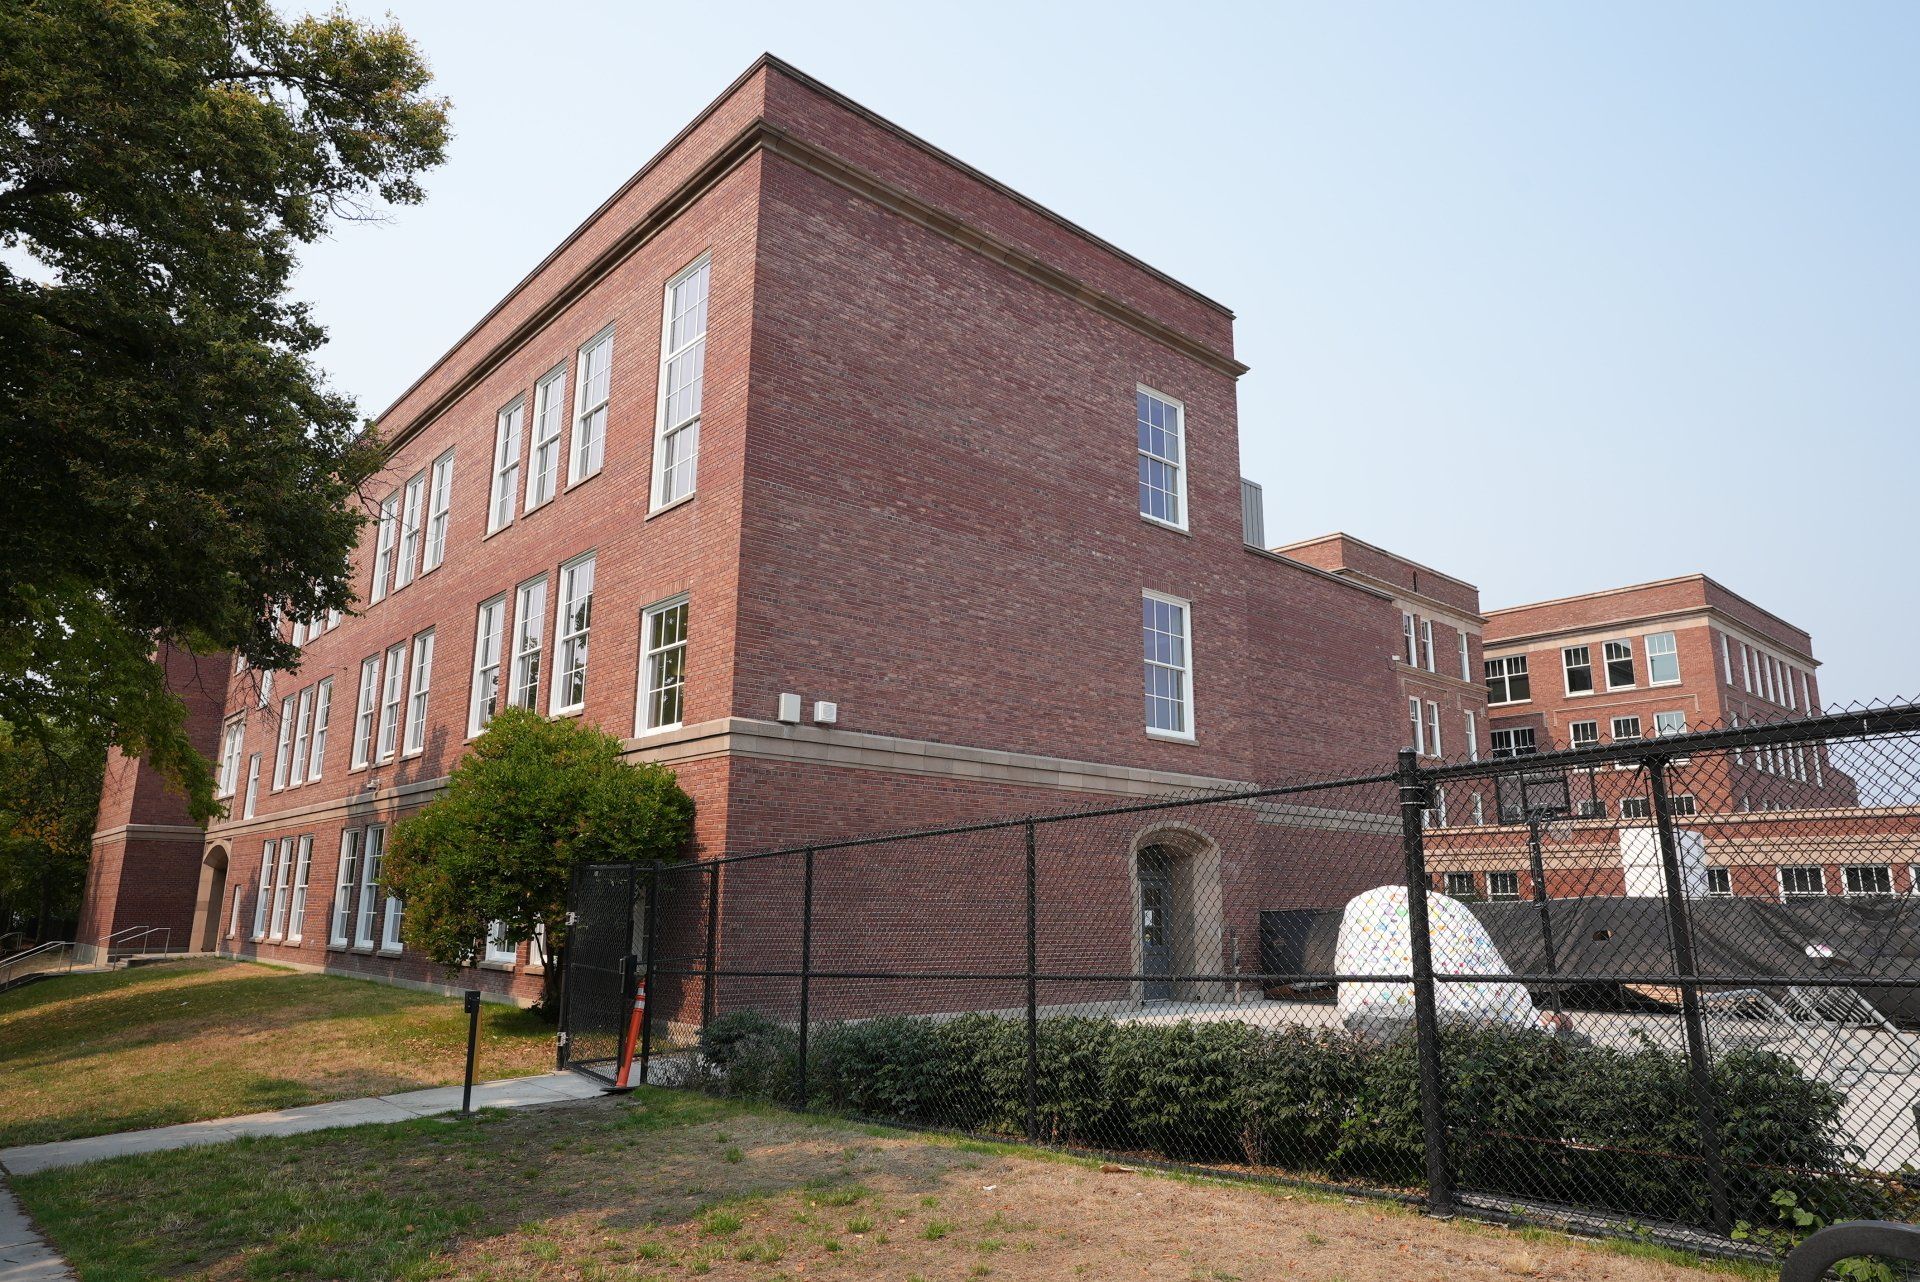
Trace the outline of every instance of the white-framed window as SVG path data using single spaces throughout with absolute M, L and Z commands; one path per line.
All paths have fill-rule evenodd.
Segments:
M 1632 642 L 1628 639 L 1604 642 L 1603 651 L 1606 668 L 1608 690 L 1632 688 L 1637 683 Z
M 1668 799 L 1670 813 L 1675 816 L 1691 816 L 1697 814 L 1697 800 L 1694 794 L 1688 793 L 1670 794 Z
M 336 608 L 329 608 L 326 612 L 326 626 L 329 631 L 339 626 L 343 617 L 342 612 Z
M 1574 749 L 1593 747 L 1599 743 L 1598 721 L 1594 720 L 1581 720 L 1569 723 L 1569 744 Z
M 1474 899 L 1478 897 L 1477 877 L 1474 872 L 1448 872 L 1444 874 L 1444 894 L 1459 899 Z
M 1495 705 L 1530 701 L 1530 684 L 1527 655 L 1515 655 L 1486 660 L 1484 666 L 1489 703 Z
M 1578 801 L 1576 805 L 1576 816 L 1580 819 L 1600 819 L 1605 817 L 1606 813 L 1605 801 L 1594 799 L 1584 799 Z
M 1458 657 L 1459 663 L 1459 676 L 1462 681 L 1471 681 L 1470 654 L 1470 646 L 1468 633 L 1463 630 L 1457 634 Z
M 498 710 L 502 635 L 506 599 L 503 593 L 480 604 L 477 612 L 473 674 L 468 732 L 469 737 L 481 733 Z
M 1730 897 L 1732 893 L 1730 881 L 1730 869 L 1723 867 L 1709 867 L 1705 869 L 1706 885 L 1706 894 L 1710 897 Z
M 519 586 L 516 590 L 511 673 L 508 701 L 511 705 L 532 710 L 537 707 L 542 670 L 543 633 L 546 608 L 547 581 L 544 575 Z
M 1734 680 L 1729 641 L 1727 634 L 1722 631 L 1715 633 L 1718 642 L 1723 680 L 1726 685 L 1731 686 L 1735 684 Z
M 435 636 L 435 629 L 429 628 L 414 636 L 412 668 L 409 682 L 408 711 L 403 749 L 409 756 L 424 751 L 429 696 L 431 685 Z
M 381 936 L 380 951 L 387 954 L 396 954 L 403 951 L 402 928 L 405 907 L 404 901 L 388 893 L 384 898 L 384 911 Z
M 304 936 L 304 918 L 308 894 L 313 839 L 311 835 L 302 835 L 298 840 L 296 851 L 295 870 L 286 940 L 289 944 L 301 942 Z
M 559 573 L 559 602 L 556 620 L 556 661 L 550 698 L 550 713 L 569 712 L 583 707 L 596 562 L 594 554 L 589 553 L 562 566 Z
M 296 619 L 292 624 L 290 634 L 290 644 L 297 649 L 303 646 L 307 638 L 307 624 L 302 620 Z
M 1799 705 L 1803 710 L 1814 711 L 1809 685 L 1804 671 L 1795 671 L 1799 697 Z
M 579 350 L 577 361 L 575 414 L 569 484 L 577 483 L 599 472 L 603 462 L 610 395 L 610 369 L 613 350 L 614 331 L 611 324 Z
M 1530 726 L 1491 730 L 1492 757 L 1496 759 L 1533 755 L 1537 752 L 1535 729 Z
M 380 885 L 380 868 L 384 852 L 385 828 L 371 825 L 365 831 L 360 867 L 358 911 L 355 924 L 354 943 L 355 948 L 372 948 L 375 937 L 374 930 L 378 901 L 376 892 Z
M 1645 819 L 1651 816 L 1650 805 L 1647 798 L 1643 796 L 1622 797 L 1620 804 L 1621 819 Z
M 1649 678 L 1649 684 L 1655 686 L 1678 683 L 1681 679 L 1675 633 L 1663 632 L 1649 635 L 1645 637 Z
M 269 839 L 264 842 L 256 895 L 251 934 L 251 940 L 258 941 L 265 939 L 269 907 L 273 891 L 273 878 L 276 859 L 276 841 Z
M 1468 753 L 1468 760 L 1473 761 L 1479 760 L 1479 755 L 1477 733 L 1477 719 L 1474 710 L 1468 709 L 1463 714 Z
M 262 754 L 256 752 L 249 755 L 247 773 L 245 801 L 243 811 L 243 819 L 253 819 L 256 811 L 262 762 Z
M 1751 648 L 1742 643 L 1739 648 L 1741 679 L 1741 683 L 1745 693 L 1754 694 Z
M 313 710 L 313 687 L 300 691 L 298 701 L 294 736 L 288 774 L 289 785 L 297 785 L 303 782 L 310 744 Z
M 507 938 L 505 924 L 500 922 L 494 922 L 489 925 L 483 958 L 485 964 L 499 966 L 511 966 L 516 962 L 518 954 L 518 943 Z
M 400 530 L 398 559 L 395 571 L 395 591 L 407 585 L 414 579 L 419 564 L 424 531 L 423 520 L 426 498 L 427 474 L 423 472 L 411 477 L 405 487 Z
M 314 720 L 306 776 L 309 781 L 318 781 L 322 775 L 330 717 L 330 708 L 334 679 L 328 676 L 316 685 Z
M 1516 900 L 1520 897 L 1518 872 L 1508 871 L 1492 871 L 1487 874 L 1487 896 L 1489 900 Z
M 295 726 L 294 712 L 295 700 L 290 694 L 281 701 L 279 717 L 279 727 L 272 787 L 277 791 L 287 786 L 292 748 L 292 739 Z
M 376 709 L 380 671 L 380 655 L 373 655 L 362 661 L 358 688 L 351 763 L 354 768 L 364 767 L 370 761 L 374 744 Z
M 280 838 L 278 860 L 270 930 L 270 938 L 277 941 L 282 939 L 286 932 L 286 915 L 291 889 L 293 862 L 294 841 L 292 837 Z
M 489 507 L 487 531 L 490 535 L 512 522 L 518 491 L 522 426 L 525 410 L 524 396 L 515 399 L 497 412 L 492 491 Z
M 237 938 L 239 932 L 244 898 L 244 885 L 234 885 L 233 890 L 228 929 L 226 933 L 227 938 L 232 939 Z
M 431 469 L 431 487 L 426 541 L 422 574 L 439 567 L 444 560 L 450 521 L 451 493 L 455 455 L 454 449 L 449 449 L 435 460 Z
M 358 874 L 358 862 L 361 844 L 361 830 L 350 829 L 342 832 L 328 944 L 333 947 L 346 947 L 349 943 L 353 917 L 353 894 Z
M 1421 812 L 1423 828 L 1444 828 L 1448 825 L 1445 787 L 1436 785 L 1432 790 L 1431 798 L 1432 804 Z
M 1186 530 L 1186 471 L 1184 457 L 1184 404 L 1141 385 L 1136 390 L 1138 475 L 1138 504 L 1141 517 L 1179 530 Z M 1413 662 L 1409 647 L 1409 663 Z
M 1417 666 L 1417 617 L 1411 612 L 1402 611 L 1403 633 L 1403 647 L 1404 661 L 1410 666 Z
M 677 275 L 667 286 L 665 294 L 659 404 L 653 466 L 654 507 L 658 509 L 692 494 L 696 488 L 700 422 L 702 413 L 704 353 L 707 329 L 710 259 L 703 258 Z
M 1472 823 L 1476 826 L 1485 826 L 1485 811 L 1483 795 L 1476 791 L 1472 796 L 1471 812 L 1472 816 Z
M 241 759 L 243 755 L 245 720 L 243 715 L 227 722 L 223 732 L 221 762 L 219 780 L 219 797 L 232 797 L 238 789 Z
M 1654 735 L 1660 737 L 1686 734 L 1687 730 L 1686 713 L 1682 710 L 1656 712 L 1654 719 Z
M 524 507 L 530 512 L 551 500 L 557 493 L 562 446 L 561 438 L 565 415 L 566 362 L 562 362 L 535 383 L 533 411 L 533 433 Z
M 274 673 L 270 670 L 265 670 L 260 673 L 257 706 L 263 708 L 270 706 Z
M 1639 740 L 1643 737 L 1641 719 L 1637 716 L 1618 716 L 1611 719 L 1610 729 L 1611 737 L 1615 742 Z
M 1586 645 L 1566 647 L 1562 650 L 1565 690 L 1569 696 L 1587 694 L 1594 692 L 1594 678 L 1590 647 Z
M 1842 869 L 1846 896 L 1890 896 L 1893 892 L 1892 874 L 1890 865 L 1876 864 L 1872 865 L 1847 865 Z
M 1785 865 L 1777 869 L 1782 898 L 1821 896 L 1826 894 L 1823 866 L 1818 865 Z
M 1148 735 L 1191 741 L 1194 737 L 1191 683 L 1190 603 L 1182 599 L 1148 591 L 1143 593 L 1143 635 L 1145 724 Z
M 1408 702 L 1410 725 L 1410 734 L 1409 745 L 1417 755 L 1426 755 L 1426 750 L 1422 704 L 1420 698 L 1409 696 Z
M 1427 744 L 1429 755 L 1437 758 L 1444 755 L 1442 743 L 1440 705 L 1435 701 L 1427 701 L 1428 725 Z
M 646 609 L 642 619 L 642 656 L 639 705 L 636 718 L 636 733 L 672 728 L 681 725 L 688 638 L 688 598 L 683 596 Z
M 388 648 L 385 655 L 385 676 L 382 691 L 378 745 L 376 760 L 383 762 L 394 756 L 398 745 L 404 681 L 407 665 L 408 641 L 401 641 Z
M 1437 672 L 1432 619 L 1422 618 L 1421 623 L 1421 645 L 1424 665 L 1428 672 Z
M 378 603 L 387 595 L 391 582 L 397 545 L 399 510 L 402 496 L 397 491 L 382 502 L 378 517 L 376 551 L 370 595 L 371 602 Z

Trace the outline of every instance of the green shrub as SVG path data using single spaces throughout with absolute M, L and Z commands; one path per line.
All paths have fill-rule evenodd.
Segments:
M 1110 1036 L 1104 1084 L 1112 1134 L 1121 1138 L 1121 1147 L 1150 1149 L 1175 1160 L 1243 1160 L 1241 1090 L 1246 1077 L 1250 1049 L 1260 1034 L 1237 1021 L 1181 1022 L 1164 1024 L 1131 1023 L 1117 1025 Z
M 1185 1161 L 1245 1161 L 1400 1187 L 1417 1187 L 1425 1180 L 1425 1150 L 1415 1041 L 1305 1028 L 1262 1031 L 1236 1021 L 1143 1023 L 1065 1016 L 1042 1019 L 1038 1025 L 1037 1137 L 1045 1142 L 1155 1154 Z M 1480 1192 L 1554 1200 L 1647 1218 L 1706 1223 L 1709 1207 L 1686 1056 L 1645 1041 L 1635 1048 L 1598 1047 L 1521 1028 L 1451 1025 L 1442 1030 L 1442 1071 L 1451 1160 L 1460 1186 Z M 943 1019 L 889 1017 L 817 1027 L 809 1043 L 809 1098 L 816 1107 L 866 1117 L 1013 1136 L 1027 1132 L 1025 1020 L 969 1014 Z M 1734 1217 L 1759 1224 L 1776 1221 L 1782 1191 L 1827 1219 L 1913 1210 L 1903 1195 L 1844 1175 L 1846 1157 L 1837 1137 L 1844 1097 L 1777 1053 L 1736 1050 L 1714 1061 L 1712 1078 Z M 799 1068 L 793 1030 L 748 1012 L 715 1020 L 701 1041 L 725 1093 L 790 1101 Z

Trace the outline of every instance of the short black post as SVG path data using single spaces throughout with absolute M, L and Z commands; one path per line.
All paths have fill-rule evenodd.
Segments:
M 481 998 L 481 990 L 466 990 L 464 994 L 464 1005 L 468 1018 L 468 1029 L 461 1116 L 472 1116 L 471 1099 L 475 1076 L 477 1044 Z
M 1030 821 L 1025 825 L 1026 938 L 1026 1010 L 1025 1133 L 1030 1142 L 1038 1139 L 1038 1019 L 1037 994 L 1037 849 L 1035 824 Z
M 645 923 L 643 993 L 647 1001 L 641 1013 L 639 1067 L 639 1083 L 648 1084 L 654 1010 L 656 1006 L 655 983 L 657 949 L 659 884 L 661 864 L 657 859 L 649 869 Z
M 813 919 L 814 849 L 808 848 L 803 851 L 803 900 L 801 918 L 801 970 L 799 1000 L 798 1077 L 796 1085 L 796 1106 L 804 1112 L 808 1104 L 810 997 L 812 962 L 811 954 Z
M 1418 1066 L 1430 1213 L 1439 1216 L 1452 1215 L 1454 1199 L 1443 1108 L 1438 1021 L 1427 902 L 1428 880 L 1424 857 L 1423 814 L 1428 805 L 1428 792 L 1420 776 L 1417 754 L 1410 748 L 1399 751 L 1397 776 L 1408 901 L 1411 972 L 1414 1001 Z
M 1680 992 L 1697 1129 L 1707 1183 L 1713 1227 L 1720 1235 L 1730 1234 L 1733 1228 L 1726 1174 L 1723 1163 L 1713 1092 L 1710 1061 L 1700 1001 L 1697 966 L 1665 775 L 1666 758 L 1654 757 L 1646 762 L 1661 851 L 1667 915 L 1676 982 Z

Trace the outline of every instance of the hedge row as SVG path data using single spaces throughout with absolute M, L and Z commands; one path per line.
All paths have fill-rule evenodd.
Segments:
M 1037 1136 L 1044 1142 L 1200 1162 L 1254 1163 L 1350 1182 L 1417 1188 L 1425 1178 L 1415 1043 L 1304 1027 L 1267 1032 L 1236 1022 L 1125 1023 L 1087 1017 L 1047 1017 L 1038 1023 Z M 1708 1220 L 1708 1196 L 1698 1152 L 1686 1058 L 1645 1043 L 1632 1051 L 1598 1047 L 1527 1030 L 1458 1027 L 1443 1035 L 1444 1086 L 1456 1180 L 1471 1191 L 1541 1198 L 1636 1216 L 1699 1223 Z M 1013 1137 L 1026 1132 L 1026 1023 L 983 1014 L 941 1019 L 890 1017 L 818 1026 L 810 1038 L 807 1072 L 809 1106 L 854 1116 Z M 1772 1219 L 1775 1190 L 1796 1187 L 1803 1199 L 1854 1213 L 1881 1212 L 1884 1203 L 1868 1186 L 1795 1173 L 1844 1169 L 1838 1092 L 1771 1052 L 1742 1050 L 1717 1058 L 1711 1072 L 1736 1218 Z M 716 1019 L 702 1039 L 714 1087 L 732 1096 L 793 1100 L 799 1069 L 796 1033 L 750 1011 Z

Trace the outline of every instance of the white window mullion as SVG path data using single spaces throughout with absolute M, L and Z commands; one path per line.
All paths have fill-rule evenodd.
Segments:
M 684 499 L 696 490 L 711 261 L 703 258 L 677 275 L 666 287 L 663 314 L 661 366 L 653 470 L 653 505 L 656 509 Z
M 269 938 L 276 941 L 281 940 L 285 933 L 286 914 L 290 895 L 294 842 L 292 837 L 280 838 Z
M 435 637 L 435 630 L 430 628 L 415 636 L 413 643 L 413 661 L 409 686 L 407 719 L 404 740 L 404 751 L 410 755 L 424 751 Z
M 469 736 L 477 735 L 483 731 L 498 709 L 501 659 L 501 643 L 505 598 L 503 594 L 482 603 L 477 610 L 472 690 L 470 695 Z
M 255 942 L 265 938 L 267 918 L 272 890 L 273 875 L 276 856 L 276 842 L 268 839 L 264 844 L 257 887 L 251 937 Z
M 358 913 L 355 927 L 354 944 L 355 948 L 372 948 L 374 941 L 374 928 L 378 905 L 376 892 L 380 886 L 380 875 L 384 849 L 385 829 L 379 826 L 372 826 L 366 829 L 361 860 Z

